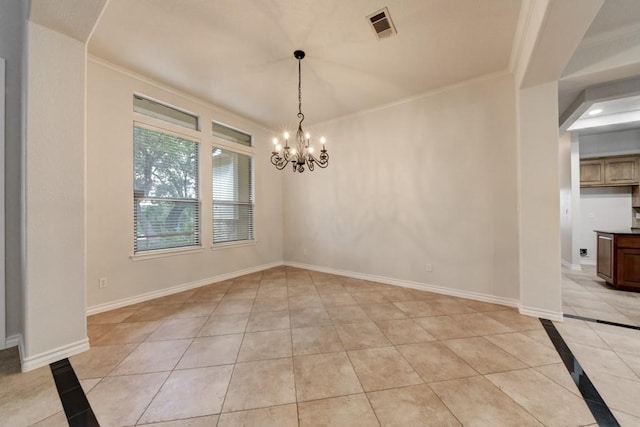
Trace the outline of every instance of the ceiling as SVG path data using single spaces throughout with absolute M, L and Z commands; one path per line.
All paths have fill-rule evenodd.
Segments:
M 292 51 L 303 48 L 308 55 L 302 62 L 302 81 L 303 111 L 311 124 L 369 109 L 429 91 L 508 68 L 521 5 L 521 0 L 323 0 L 188 0 L 110 0 L 88 44 L 89 53 L 246 116 L 275 130 L 292 127 L 297 109 L 297 64 Z M 389 39 L 377 40 L 365 16 L 387 6 L 398 33 Z
M 578 131 L 582 134 L 606 132 L 630 129 L 640 126 L 640 95 L 626 97 L 593 103 L 567 130 Z
M 585 35 L 585 39 L 596 37 L 614 30 L 636 25 L 639 23 L 640 11 L 638 0 L 606 0 L 606 1 Z
M 585 88 L 603 83 L 640 75 L 640 0 L 606 0 L 595 18 L 566 68 L 559 82 L 559 113 L 565 112 Z
M 84 43 L 89 37 L 96 21 L 104 7 L 107 0 L 70 0 L 66 1 L 34 0 L 30 1 L 29 19 L 32 21 L 75 39 Z

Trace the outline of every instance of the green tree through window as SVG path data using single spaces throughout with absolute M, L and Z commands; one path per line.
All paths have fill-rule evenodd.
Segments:
M 134 252 L 200 245 L 199 223 L 199 214 L 200 210 L 198 180 L 198 143 L 193 141 L 160 131 L 134 125 L 134 205 L 135 235 Z

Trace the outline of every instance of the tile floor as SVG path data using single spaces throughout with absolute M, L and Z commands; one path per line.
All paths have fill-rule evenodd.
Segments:
M 70 359 L 102 427 L 142 425 L 171 426 L 305 426 L 518 425 L 595 425 L 594 419 L 537 319 L 521 316 L 512 308 L 303 270 L 282 267 L 88 317 L 88 331 L 92 349 Z M 640 425 L 637 401 L 640 370 L 640 341 L 634 332 L 569 320 L 557 326 L 593 380 L 598 378 L 602 393 L 622 425 Z M 0 424 L 54 426 L 67 425 L 48 366 L 23 375 L 3 352 L 0 356 Z
M 634 292 L 617 290 L 598 277 L 594 266 L 582 266 L 583 270 L 579 271 L 570 270 L 563 267 L 563 275 L 562 288 L 564 313 L 631 325 L 640 326 L 640 292 Z
M 568 318 L 562 323 L 556 323 L 556 327 L 589 376 L 594 385 L 621 425 L 640 426 L 640 331 Z M 566 313 L 631 325 L 640 326 L 640 293 L 616 290 L 595 275 L 595 267 L 583 266 L 583 271 L 574 271 L 563 268 L 563 309 Z

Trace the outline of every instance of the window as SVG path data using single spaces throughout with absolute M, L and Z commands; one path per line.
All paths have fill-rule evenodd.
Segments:
M 254 205 L 253 190 L 253 173 L 252 156 L 243 154 L 219 147 L 214 146 L 212 151 L 213 227 L 213 244 L 254 239 L 253 220 Z
M 152 250 L 194 246 L 200 245 L 200 212 L 198 166 L 199 144 L 192 140 L 161 130 L 134 123 L 133 133 L 134 163 L 134 253 Z
M 133 110 L 138 113 L 155 118 L 190 129 L 197 130 L 199 129 L 199 121 L 196 115 L 189 113 L 137 95 L 133 95 Z
M 200 129 L 199 116 L 134 93 L 133 98 L 134 193 L 134 254 L 143 254 L 147 251 L 162 250 L 161 257 L 177 248 L 201 247 L 202 243 L 201 230 L 201 221 L 212 225 L 212 240 L 213 244 L 254 241 L 254 184 L 252 135 L 216 122 L 211 122 L 211 136 L 201 137 L 209 132 Z M 202 213 L 201 206 L 199 177 L 200 171 L 199 158 L 200 150 L 210 153 L 212 161 L 204 166 L 204 174 L 211 173 L 212 185 L 212 209 Z
M 251 147 L 252 145 L 252 140 L 251 135 L 245 133 L 231 128 L 216 122 L 212 122 L 212 135 L 219 138 L 232 142 L 246 146 Z

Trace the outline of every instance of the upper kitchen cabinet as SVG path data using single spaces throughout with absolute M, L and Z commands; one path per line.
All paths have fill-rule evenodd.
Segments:
M 637 156 L 615 156 L 617 157 L 594 158 L 580 161 L 580 187 L 609 186 L 638 185 L 640 176 Z
M 605 185 L 631 185 L 638 184 L 638 157 L 616 157 L 612 158 L 604 159 L 604 163 Z
M 580 183 L 581 187 L 601 185 L 605 184 L 604 183 L 604 159 L 592 159 L 588 160 L 580 160 Z

